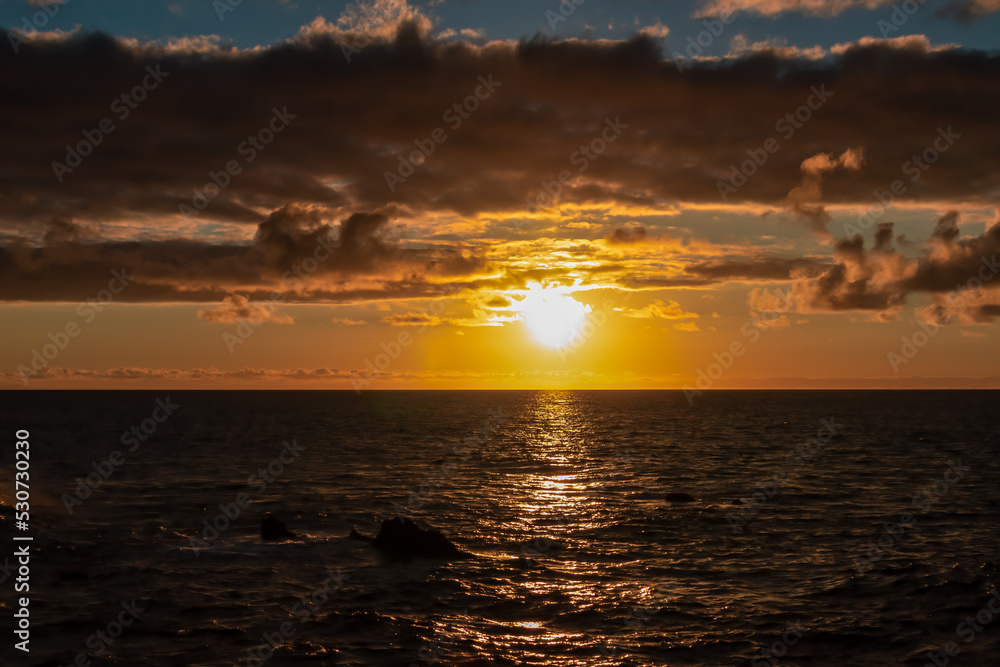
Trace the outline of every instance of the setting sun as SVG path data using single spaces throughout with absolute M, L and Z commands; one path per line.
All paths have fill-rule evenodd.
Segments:
M 528 290 L 516 308 L 520 314 L 521 318 L 539 342 L 549 347 L 556 348 L 567 345 L 579 330 L 590 307 L 575 300 L 565 292 L 565 288 L 547 287 L 535 283 L 528 286 Z

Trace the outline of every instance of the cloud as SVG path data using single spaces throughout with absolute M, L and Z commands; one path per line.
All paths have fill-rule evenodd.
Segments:
M 68 380 L 183 381 L 188 380 L 207 381 L 234 380 L 247 381 L 270 380 L 327 380 L 348 379 L 364 373 L 361 371 L 345 371 L 327 368 L 305 369 L 266 369 L 248 368 L 233 370 L 222 370 L 212 367 L 186 370 L 142 367 L 120 367 L 102 371 L 49 366 L 40 371 L 34 372 L 28 379 L 32 382 L 40 380 Z M 20 373 L 0 373 L 0 377 L 12 381 L 22 382 Z
M 486 262 L 476 251 L 457 244 L 442 244 L 418 248 L 400 248 L 388 212 L 361 212 L 352 214 L 337 225 L 331 224 L 329 210 L 315 207 L 287 205 L 273 211 L 258 227 L 251 243 L 220 244 L 184 238 L 159 241 L 88 241 L 94 230 L 58 218 L 47 225 L 40 245 L 28 238 L 13 237 L 0 247 L 0 300 L 81 301 L 106 288 L 112 270 L 124 267 L 136 276 L 115 300 L 126 302 L 170 301 L 179 302 L 220 301 L 237 291 L 252 300 L 271 301 L 276 292 L 291 301 L 339 301 L 434 296 L 445 291 L 445 286 L 432 281 L 445 275 L 453 280 L 485 270 Z
M 917 319 L 940 326 L 958 324 L 966 326 L 985 325 L 993 324 L 1000 315 L 1000 298 L 996 294 L 980 290 L 960 290 L 934 299 L 931 304 L 916 310 Z
M 894 37 L 879 37 L 865 36 L 854 42 L 836 44 L 830 48 L 830 54 L 841 55 L 858 48 L 887 47 L 897 51 L 910 52 L 914 54 L 925 54 L 944 53 L 960 49 L 960 44 L 953 43 L 934 45 L 925 34 L 910 34 Z
M 990 14 L 1000 11 L 1000 0 L 951 0 L 948 5 L 937 10 L 935 15 L 941 17 L 950 17 L 961 23 L 971 23 Z
M 619 245 L 645 242 L 648 237 L 647 230 L 641 225 L 637 223 L 631 223 L 627 225 L 614 228 L 605 238 L 606 242 L 613 245 Z
M 866 249 L 864 239 L 859 235 L 835 243 L 834 264 L 821 272 L 795 275 L 787 298 L 778 290 L 755 288 L 751 291 L 749 301 L 751 308 L 760 312 L 831 312 L 854 311 L 870 312 L 879 321 L 893 320 L 909 294 L 920 293 L 929 294 L 933 303 L 917 311 L 920 317 L 940 325 L 957 322 L 964 324 L 986 324 L 1000 316 L 1000 260 L 1000 225 L 996 223 L 979 236 L 959 238 L 958 211 L 949 211 L 936 222 L 923 256 L 912 258 L 899 253 L 894 248 L 894 223 L 886 222 L 877 225 L 873 247 Z
M 828 51 L 819 45 L 807 48 L 796 46 L 789 46 L 786 37 L 774 37 L 759 41 L 750 43 L 744 34 L 737 34 L 730 42 L 729 56 L 744 57 L 752 55 L 768 55 L 788 59 L 820 60 L 828 55 Z
M 636 33 L 656 39 L 662 39 L 668 36 L 670 32 L 669 26 L 664 25 L 658 17 L 654 24 L 640 28 Z
M 58 367 L 49 367 L 28 378 L 30 383 L 39 381 L 58 386 L 90 386 L 108 383 L 134 382 L 166 386 L 172 382 L 180 386 L 202 388 L 208 385 L 228 387 L 245 387 L 271 383 L 280 386 L 301 383 L 328 383 L 334 386 L 347 386 L 350 380 L 358 378 L 373 380 L 410 380 L 419 383 L 428 380 L 524 380 L 530 378 L 552 381 L 585 381 L 597 379 L 601 375 L 588 371 L 541 370 L 502 372 L 448 371 L 397 371 L 362 369 L 348 370 L 323 367 L 311 369 L 298 368 L 282 369 L 252 368 L 226 370 L 213 367 L 188 369 L 139 367 L 123 367 L 101 370 Z M 17 372 L 0 372 L 0 379 L 23 387 L 23 378 Z
M 983 287 L 994 289 L 1000 286 L 997 274 L 1000 270 L 996 257 L 1000 251 L 1000 224 L 995 223 L 981 235 L 959 239 L 957 223 L 960 215 L 957 211 L 950 211 L 938 220 L 931 237 L 927 256 L 922 259 L 911 274 L 901 281 L 900 288 L 905 290 L 938 293 L 958 291 Z
M 800 168 L 803 173 L 802 183 L 788 194 L 786 204 L 797 216 L 804 220 L 817 235 L 827 240 L 833 239 L 826 226 L 831 219 L 824 206 L 817 203 L 822 197 L 821 185 L 825 174 L 841 167 L 848 170 L 856 171 L 861 169 L 865 162 L 864 147 L 846 149 L 838 158 L 828 153 L 819 153 L 803 161 Z
M 227 296 L 219 307 L 212 309 L 199 310 L 196 316 L 210 322 L 232 323 L 239 321 L 248 321 L 255 324 L 266 322 L 281 324 L 291 324 L 295 321 L 289 316 L 282 314 L 271 304 L 251 303 L 246 297 L 239 295 Z
M 696 313 L 686 311 L 675 301 L 668 301 L 665 303 L 661 300 L 657 300 L 652 303 L 644 307 L 637 309 L 628 309 L 622 308 L 618 309 L 625 317 L 647 319 L 651 318 L 662 319 L 696 319 L 700 316 Z
M 600 135 L 605 117 L 618 118 L 629 127 L 562 190 L 561 205 L 615 202 L 662 207 L 678 202 L 719 202 L 715 182 L 761 142 L 761 135 L 808 99 L 810 86 L 825 84 L 835 93 L 816 117 L 823 133 L 797 132 L 732 199 L 776 205 L 787 196 L 791 175 L 807 157 L 826 150 L 816 144 L 865 146 L 867 163 L 859 176 L 845 179 L 825 173 L 824 194 L 840 201 L 863 201 L 911 156 L 923 151 L 938 126 L 950 124 L 978 140 L 956 144 L 911 198 L 933 200 L 983 197 L 982 184 L 999 176 L 997 164 L 985 157 L 1000 148 L 996 129 L 974 110 L 998 106 L 998 58 L 985 54 L 924 53 L 888 44 L 851 46 L 826 62 L 760 55 L 689 66 L 679 73 L 647 36 L 626 42 L 544 41 L 477 45 L 423 38 L 406 23 L 390 41 L 376 41 L 345 61 L 343 33 L 314 31 L 309 38 L 250 51 L 209 49 L 192 44 L 175 53 L 153 43 L 126 44 L 103 35 L 83 33 L 46 41 L 29 40 L 18 54 L 0 53 L 11 99 L 35 99 L 33 106 L 11 109 L 8 127 L 21 127 L 0 159 L 5 203 L 0 223 L 15 226 L 39 224 L 58 216 L 76 221 L 136 218 L 177 219 L 177 210 L 235 157 L 242 142 L 266 125 L 276 104 L 297 117 L 200 212 L 198 220 L 259 224 L 263 213 L 290 203 L 325 206 L 347 213 L 396 206 L 417 213 L 477 213 L 524 210 L 524 197 L 568 168 L 579 147 Z M 158 64 L 170 75 L 125 121 L 115 120 L 115 130 L 59 184 L 50 166 L 84 139 L 80 118 L 108 117 L 110 102 L 143 80 L 145 67 Z M 439 127 L 450 138 L 393 191 L 385 177 Z M 501 85 L 457 130 L 441 118 L 449 108 L 473 94 L 484 71 Z M 54 92 L 76 85 L 81 89 L 71 113 Z M 564 78 L 569 67 L 587 72 L 587 83 Z M 170 145 L 171 150 L 150 161 L 152 148 Z M 244 91 L 234 107 L 231 90 Z M 690 109 L 714 109 L 712 114 L 690 113 Z M 52 81 L 40 91 L 37 80 Z M 407 115 L 392 111 L 405 104 Z
M 774 16 L 784 13 L 799 13 L 809 16 L 832 17 L 851 9 L 862 8 L 870 10 L 890 5 L 897 0 L 705 0 L 704 4 L 695 14 L 694 18 L 717 17 L 726 17 L 737 12 L 755 13 L 764 16 Z
M 905 293 L 895 288 L 895 284 L 911 267 L 909 260 L 895 252 L 891 245 L 893 223 L 880 223 L 875 246 L 871 251 L 865 251 L 863 238 L 859 236 L 838 242 L 834 251 L 835 264 L 820 274 L 795 280 L 789 298 L 777 299 L 777 293 L 769 289 L 757 288 L 751 290 L 749 302 L 752 309 L 761 312 L 798 312 L 802 313 L 832 311 L 894 311 L 904 303 Z
M 686 322 L 682 323 L 674 323 L 673 328 L 680 331 L 689 332 L 696 332 L 700 331 L 700 330 L 696 322 Z
M 332 318 L 331 322 L 335 324 L 339 324 L 345 326 L 358 326 L 367 324 L 367 321 L 348 318 Z
M 483 307 L 491 309 L 508 309 L 512 307 L 513 303 L 511 299 L 504 295 L 492 295 L 482 302 Z
M 362 37 L 368 40 L 388 41 L 395 37 L 402 26 L 412 26 L 421 34 L 425 34 L 431 29 L 432 21 L 418 8 L 411 6 L 407 0 L 360 0 L 347 5 L 335 22 L 329 22 L 320 15 L 310 24 L 302 29 L 294 40 L 309 43 L 319 38 L 330 37 L 336 38 L 357 48 L 365 42 L 358 43 L 357 37 Z
M 392 326 L 437 326 L 444 321 L 439 317 L 423 313 L 417 313 L 411 312 L 403 314 L 395 314 L 384 317 L 381 321 Z
M 688 273 L 715 281 L 784 281 L 800 275 L 814 274 L 829 268 L 830 263 L 813 259 L 779 258 L 761 258 L 748 260 L 710 260 L 689 265 L 684 269 Z
M 716 183 L 811 96 L 811 87 L 826 85 L 834 94 L 805 129 L 788 138 L 726 206 L 763 209 L 791 207 L 822 232 L 829 205 L 869 204 L 888 176 L 934 141 L 937 128 L 953 124 L 963 137 L 899 201 L 910 205 L 984 204 L 1000 176 L 1000 133 L 984 109 L 1000 107 L 1000 57 L 984 53 L 924 50 L 894 42 L 850 45 L 820 61 L 773 53 L 689 65 L 679 72 L 648 35 L 626 41 L 532 40 L 478 44 L 439 40 L 413 23 L 407 4 L 391 3 L 345 22 L 319 22 L 291 41 L 245 51 L 196 40 L 172 46 L 89 33 L 28 38 L 18 54 L 0 50 L 4 96 L 32 102 L 9 108 L 0 161 L 0 301 L 78 301 L 104 288 L 111 270 L 126 266 L 137 276 L 120 301 L 217 302 L 238 293 L 255 302 L 286 293 L 289 303 L 441 298 L 452 284 L 467 292 L 528 280 L 519 268 L 490 266 L 487 256 L 504 261 L 504 242 L 559 234 L 598 210 L 617 255 L 643 251 L 653 225 L 626 220 L 720 204 Z M 684 270 L 681 260 L 670 259 L 636 272 L 630 289 L 700 288 L 727 278 Z M 116 126 L 60 184 L 51 167 L 73 147 L 106 115 Z M 170 75 L 124 120 L 109 112 L 111 103 L 158 66 Z M 278 106 L 296 117 L 249 163 L 237 148 L 263 128 Z M 235 159 L 242 168 L 196 217 L 184 218 L 178 210 Z M 525 215 L 526 196 L 571 171 L 550 219 Z M 439 128 L 448 136 L 393 191 L 385 181 Z M 628 126 L 581 172 L 571 160 L 607 129 L 609 120 Z M 445 112 L 474 95 L 482 76 L 500 85 L 458 124 L 444 120 Z M 394 16 L 372 28 L 380 36 L 346 60 L 343 49 L 373 16 Z M 622 286 L 630 267 L 621 263 L 578 270 L 578 276 L 603 275 Z M 566 278 L 567 268 L 539 267 L 534 270 Z M 70 107 L 59 91 L 78 90 Z

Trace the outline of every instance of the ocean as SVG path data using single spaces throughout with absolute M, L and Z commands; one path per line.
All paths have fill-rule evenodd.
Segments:
M 19 637 L 7 630 L 3 665 L 400 665 L 914 665 L 1000 665 L 1000 393 L 983 391 L 712 391 L 692 400 L 675 391 L 302 391 L 3 392 L 5 450 L 0 471 L 2 626 L 14 629 L 21 596 L 30 596 L 30 653 L 13 648 Z M 439 530 L 470 558 L 396 558 L 348 534 L 377 534 L 381 521 L 402 516 Z M 15 525 L 16 432 L 24 429 L 30 446 L 30 518 L 24 530 Z M 267 513 L 278 517 L 296 537 L 284 542 L 262 542 L 259 526 Z M 30 543 L 30 591 L 14 592 L 19 570 L 14 550 Z

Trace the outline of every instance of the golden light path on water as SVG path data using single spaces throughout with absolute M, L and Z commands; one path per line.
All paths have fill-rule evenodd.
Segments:
M 603 612 L 620 601 L 622 606 L 632 606 L 649 596 L 651 591 L 630 585 L 609 585 L 605 579 L 610 560 L 622 565 L 621 555 L 607 554 L 590 536 L 614 523 L 614 514 L 601 499 L 607 491 L 607 481 L 595 453 L 592 432 L 594 424 L 571 392 L 545 392 L 535 397 L 513 439 L 526 449 L 521 455 L 532 467 L 504 479 L 509 494 L 496 500 L 503 532 L 532 536 L 521 548 L 521 556 L 536 564 L 512 577 L 498 578 L 494 594 L 513 607 L 539 605 L 552 610 L 527 618 L 494 623 L 491 633 L 474 630 L 465 637 L 480 647 L 504 647 L 501 652 L 523 664 L 544 664 L 550 659 L 554 645 L 579 653 L 579 659 L 564 659 L 562 665 L 596 665 L 603 634 L 586 627 Z M 627 639 L 617 638 L 616 646 L 627 647 Z

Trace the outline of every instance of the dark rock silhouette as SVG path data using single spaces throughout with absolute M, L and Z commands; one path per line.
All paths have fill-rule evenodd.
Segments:
M 261 526 L 261 538 L 265 541 L 282 541 L 295 538 L 294 534 L 290 532 L 283 522 L 271 515 L 267 515 L 262 521 Z
M 434 529 L 422 529 L 409 520 L 405 519 L 387 519 L 383 521 L 377 535 L 373 538 L 362 535 L 352 529 L 349 537 L 371 543 L 379 549 L 398 557 L 410 557 L 415 556 L 449 558 L 463 558 L 468 556 L 438 531 Z
M 686 493 L 678 492 L 672 492 L 667 494 L 666 495 L 666 500 L 670 502 L 695 502 L 698 500 L 690 495 Z

